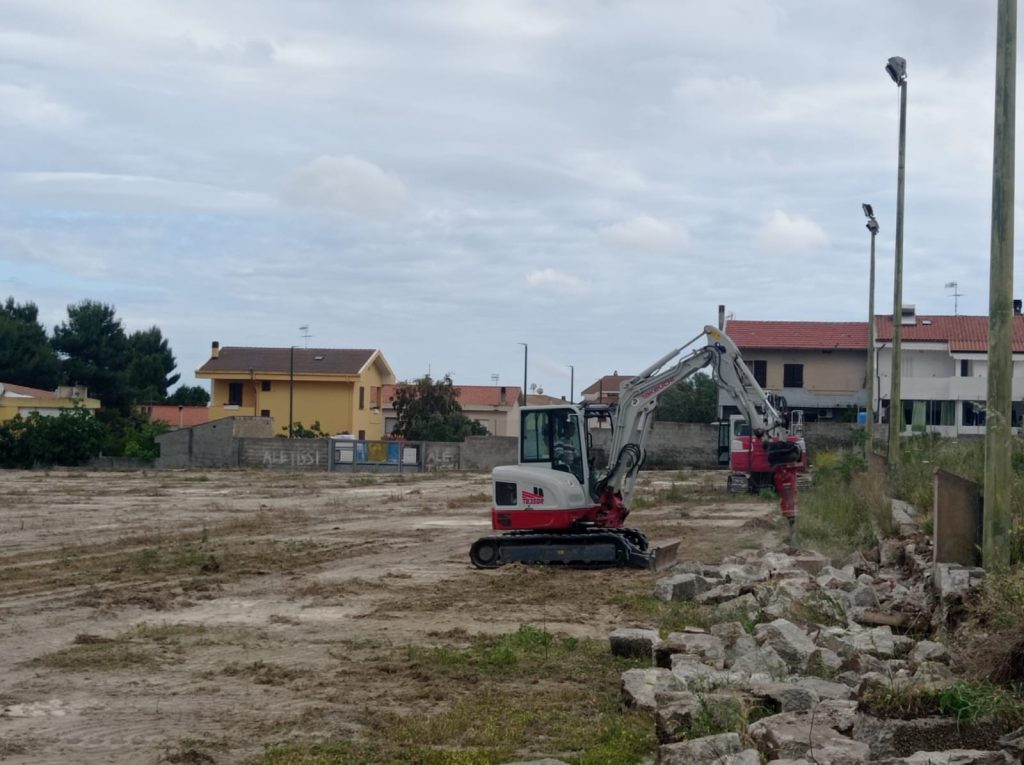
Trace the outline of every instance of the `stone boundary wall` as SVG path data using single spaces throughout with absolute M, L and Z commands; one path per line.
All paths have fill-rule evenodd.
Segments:
M 291 439 L 268 437 L 268 429 L 262 418 L 228 418 L 170 432 L 157 438 L 162 453 L 155 463 L 156 468 L 223 467 L 260 467 L 294 470 L 328 470 L 328 439 Z M 718 426 L 713 424 L 656 422 L 649 438 L 647 467 L 655 469 L 718 468 Z M 421 468 L 426 471 L 462 470 L 487 472 L 500 465 L 516 464 L 518 460 L 518 443 L 516 437 L 474 436 L 461 443 L 421 442 Z M 816 451 L 853 445 L 853 433 L 859 426 L 845 423 L 818 422 L 805 424 L 805 436 L 813 460 Z M 611 431 L 607 429 L 592 430 L 593 447 L 602 461 L 610 442 Z
M 237 439 L 238 466 L 248 468 L 263 468 L 293 471 L 327 471 L 329 439 L 291 439 L 275 438 L 245 438 Z

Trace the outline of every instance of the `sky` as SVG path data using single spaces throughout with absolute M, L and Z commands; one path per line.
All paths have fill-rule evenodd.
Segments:
M 209 356 L 211 340 L 226 346 L 380 348 L 400 380 L 451 373 L 457 384 L 523 384 L 524 343 L 528 344 L 528 384 L 556 396 L 576 394 L 603 374 L 637 372 L 717 322 L 718 304 L 743 320 L 867 321 L 869 238 L 860 204 L 872 203 L 878 220 L 876 312 L 891 313 L 900 91 L 883 69 L 890 55 L 907 59 L 908 89 L 903 302 L 926 314 L 953 314 L 955 281 L 960 314 L 988 313 L 996 3 L 946 0 L 682 0 L 620 1 L 408 0 L 4 0 L 0 49 L 0 297 L 35 302 L 48 329 L 66 319 L 67 305 L 88 299 L 112 304 L 129 332 L 158 325 L 171 344 L 185 385 Z

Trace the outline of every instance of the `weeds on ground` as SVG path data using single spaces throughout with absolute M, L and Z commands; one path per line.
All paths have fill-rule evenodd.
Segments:
M 715 697 L 698 694 L 698 709 L 687 726 L 679 728 L 673 732 L 673 740 L 691 739 L 732 732 L 745 736 L 749 725 L 764 717 L 774 714 L 775 710 L 764 704 L 750 703 L 738 697 Z
M 729 610 L 718 607 L 705 606 L 689 601 L 664 601 L 652 595 L 642 594 L 631 594 L 614 597 L 611 601 L 623 609 L 625 618 L 650 624 L 663 637 L 669 633 L 681 631 L 687 627 L 697 627 L 707 629 L 714 625 L 729 622 L 740 622 L 747 632 L 752 634 L 757 624 L 770 620 L 762 610 Z
M 671 503 L 678 503 L 684 501 L 687 497 L 687 493 L 684 487 L 673 481 L 670 487 L 662 489 L 654 489 L 635 494 L 631 499 L 630 507 L 633 511 Z
M 800 492 L 798 528 L 802 544 L 834 557 L 843 557 L 857 550 L 872 546 L 877 542 L 874 524 L 886 531 L 891 524 L 891 515 L 883 475 L 868 470 L 861 455 L 849 450 L 820 453 L 815 460 L 814 482 L 811 488 Z
M 860 702 L 861 709 L 875 716 L 885 718 L 911 719 L 929 716 L 946 716 L 956 718 L 958 722 L 969 724 L 993 722 L 1007 729 L 1015 728 L 1024 723 L 1024 698 L 1019 689 L 1009 689 L 986 682 L 962 680 L 940 689 L 925 687 L 912 683 L 893 682 L 884 687 L 874 688 L 866 691 Z
M 1013 684 L 1024 684 L 1024 567 L 1017 565 L 1002 571 L 991 571 L 967 603 L 967 617 L 956 633 L 952 649 L 969 677 L 998 683 Z
M 492 495 L 488 492 L 478 492 L 475 493 L 451 498 L 447 500 L 446 505 L 448 509 L 454 509 L 491 503 Z
M 471 637 L 463 647 L 401 647 L 395 664 L 409 670 L 411 680 L 428 689 L 433 703 L 429 714 L 366 713 L 362 740 L 334 740 L 305 743 L 287 743 L 267 748 L 260 765 L 312 765 L 316 763 L 455 765 L 490 765 L 550 752 L 575 765 L 625 765 L 635 763 L 654 752 L 655 742 L 653 721 L 648 713 L 623 710 L 619 696 L 620 672 L 639 663 L 610 655 L 606 641 L 584 640 L 557 636 L 529 624 L 510 634 Z
M 228 644 L 235 645 L 253 645 L 262 633 L 245 628 L 229 626 L 208 627 L 201 625 L 179 624 L 149 624 L 143 623 L 114 638 L 83 634 L 77 636 L 72 646 L 37 657 L 30 662 L 38 666 L 70 671 L 112 670 L 138 668 L 156 669 L 169 662 L 176 661 L 191 648 Z

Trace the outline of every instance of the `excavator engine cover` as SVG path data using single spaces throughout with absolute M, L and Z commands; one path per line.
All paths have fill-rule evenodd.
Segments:
M 802 455 L 799 446 L 794 442 L 780 440 L 767 443 L 765 447 L 769 464 L 773 466 L 786 465 L 798 463 L 802 460 Z

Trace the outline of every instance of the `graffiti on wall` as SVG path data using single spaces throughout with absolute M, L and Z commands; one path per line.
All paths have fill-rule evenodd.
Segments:
M 321 462 L 321 449 L 317 448 L 301 449 L 263 448 L 261 463 L 264 467 L 290 467 L 295 468 L 320 466 Z
M 431 444 L 426 448 L 425 461 L 425 466 L 427 470 L 457 470 L 459 467 L 460 449 L 460 445 L 456 444 L 449 445 Z

